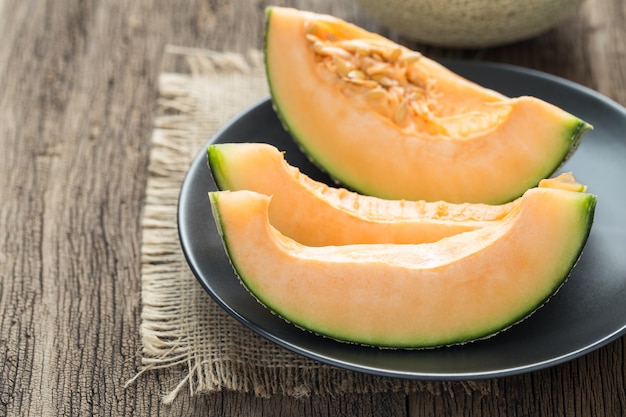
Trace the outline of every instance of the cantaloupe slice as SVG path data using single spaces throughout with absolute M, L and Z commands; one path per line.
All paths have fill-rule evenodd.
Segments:
M 266 70 L 273 103 L 281 120 L 303 151 L 321 168 L 343 185 L 360 193 L 391 199 L 398 199 L 499 204 L 512 200 L 554 173 L 574 150 L 590 125 L 577 117 L 553 105 L 534 97 L 510 98 L 462 78 L 436 62 L 380 36 L 334 17 L 287 8 L 273 7 L 267 10 L 265 54 Z
M 492 335 L 526 317 L 544 303 L 564 282 L 580 255 L 591 227 L 596 200 L 595 195 L 550 188 L 534 188 L 524 194 L 522 201 L 506 218 L 491 226 L 445 238 L 434 243 L 416 244 L 371 244 L 313 247 L 303 245 L 282 235 L 269 224 L 268 213 L 271 197 L 250 191 L 218 191 L 209 193 L 215 220 L 233 266 L 244 285 L 257 299 L 278 315 L 300 327 L 337 340 L 383 347 L 429 347 L 461 343 Z
M 314 180 L 302 173 L 295 167 L 288 164 L 283 155 L 276 147 L 263 143 L 222 143 L 208 146 L 208 163 L 219 190 L 249 190 L 272 196 L 269 209 L 270 223 L 283 234 L 303 244 L 311 246 L 338 245 L 360 243 L 422 243 L 433 242 L 445 237 L 483 227 L 506 216 L 520 200 L 501 205 L 472 204 L 395 200 L 387 200 L 361 195 L 345 189 L 332 187 Z

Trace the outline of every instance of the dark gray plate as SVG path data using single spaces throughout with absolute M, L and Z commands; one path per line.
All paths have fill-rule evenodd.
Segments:
M 587 134 L 578 150 L 562 170 L 573 171 L 579 181 L 589 186 L 589 191 L 599 196 L 593 228 L 583 255 L 566 284 L 552 300 L 527 320 L 492 338 L 461 346 L 424 350 L 383 350 L 346 344 L 311 334 L 287 323 L 269 312 L 247 293 L 232 270 L 214 224 L 206 192 L 216 189 L 206 162 L 206 149 L 200 150 L 187 175 L 180 194 L 178 218 L 181 244 L 192 271 L 209 294 L 231 315 L 257 333 L 286 348 L 303 355 L 335 366 L 373 374 L 414 379 L 449 380 L 485 378 L 516 374 L 544 368 L 578 357 L 610 342 L 626 332 L 626 223 L 623 218 L 626 201 L 626 110 L 614 102 L 587 88 L 547 74 L 516 67 L 476 62 L 447 62 L 450 68 L 470 79 L 511 96 L 534 95 L 559 106 L 593 124 L 595 129 Z M 264 100 L 239 115 L 213 137 L 209 142 L 268 142 L 285 151 L 287 160 L 315 179 L 328 182 L 328 178 L 307 161 L 281 126 L 268 100 Z

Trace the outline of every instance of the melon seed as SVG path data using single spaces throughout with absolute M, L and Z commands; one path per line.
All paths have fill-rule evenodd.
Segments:
M 411 64 L 419 60 L 422 56 L 422 54 L 418 52 L 411 52 L 403 57 L 403 61 L 407 64 Z
M 374 88 L 374 89 L 367 91 L 366 95 L 368 99 L 375 100 L 379 100 L 387 97 L 387 94 L 385 90 L 379 87 Z
M 313 44 L 313 51 L 317 54 L 322 56 L 331 57 L 339 56 L 347 58 L 350 56 L 346 51 L 341 48 L 336 47 L 331 45 L 327 45 L 321 41 L 314 41 Z
M 320 28 L 316 21 L 309 21 L 305 29 L 305 33 L 308 35 L 314 35 L 318 32 Z
M 366 68 L 365 69 L 365 73 L 371 76 L 375 74 L 382 74 L 388 71 L 389 67 L 388 68 L 388 64 L 382 63 L 374 63 Z
M 356 54 L 360 56 L 367 56 L 371 54 L 372 50 L 369 43 L 363 41 L 358 39 L 354 39 L 350 40 L 339 42 L 339 46 L 342 47 L 348 51 Z
M 323 55 L 327 55 L 323 52 L 326 50 L 325 47 L 324 43 L 320 41 L 314 41 L 312 45 L 313 51 L 318 54 Z
M 348 72 L 347 77 L 350 79 L 355 79 L 364 80 L 367 78 L 364 72 L 358 69 L 355 69 Z
M 317 35 L 321 38 L 325 38 L 329 40 L 336 40 L 335 31 L 336 31 L 334 27 L 331 23 L 322 21 L 310 21 L 305 29 L 305 33 L 308 34 Z
M 391 78 L 386 75 L 380 74 L 373 74 L 371 77 L 372 79 L 381 85 L 387 87 L 398 85 L 398 81 L 395 80 Z
M 390 54 L 388 59 L 393 62 L 399 59 L 402 53 L 402 50 L 399 48 L 394 48 Z
M 406 118 L 408 114 L 408 104 L 407 100 L 403 100 L 399 105 L 394 113 L 393 118 L 394 122 L 398 123 L 398 124 L 403 122 Z
M 309 33 L 305 34 L 305 38 L 310 42 L 314 44 L 314 43 L 319 42 L 321 43 L 320 39 L 316 36 L 313 34 L 307 34 Z
M 348 62 L 334 55 L 333 59 L 338 75 L 343 78 L 344 77 L 348 77 L 351 70 L 352 72 L 352 67 L 351 63 Z
M 344 80 L 353 84 L 365 87 L 372 89 L 378 87 L 378 83 L 372 80 L 356 78 L 352 78 L 346 77 Z

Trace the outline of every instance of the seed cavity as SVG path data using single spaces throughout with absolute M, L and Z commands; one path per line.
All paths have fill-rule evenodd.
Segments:
M 434 110 L 437 104 L 436 84 L 419 62 L 423 54 L 405 49 L 389 41 L 378 39 L 347 39 L 341 30 L 334 27 L 333 22 L 321 21 L 309 21 L 305 29 L 305 36 L 316 56 L 316 60 L 323 68 L 336 76 L 346 86 L 341 89 L 344 93 L 354 97 L 363 97 L 375 111 L 395 123 L 404 127 L 429 124 L 428 119 L 436 118 Z

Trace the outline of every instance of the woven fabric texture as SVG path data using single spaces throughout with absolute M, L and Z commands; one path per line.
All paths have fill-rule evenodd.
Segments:
M 405 380 L 368 375 L 332 367 L 293 353 L 262 338 L 233 319 L 213 301 L 191 273 L 179 244 L 176 217 L 178 198 L 182 181 L 194 157 L 204 149 L 210 137 L 231 118 L 268 94 L 261 52 L 235 54 L 168 46 L 164 56 L 164 68 L 159 80 L 159 107 L 151 140 L 149 174 L 143 218 L 142 265 L 142 320 L 141 327 L 143 368 L 133 381 L 137 380 L 143 372 L 157 372 L 161 368 L 180 368 L 180 378 L 162 399 L 166 403 L 173 401 L 180 390 L 187 388 L 194 394 L 228 390 L 252 393 L 261 396 L 279 395 L 300 396 L 350 393 L 412 392 L 425 389 L 434 394 L 472 391 L 485 393 L 491 390 L 492 384 L 486 381 L 444 382 Z

